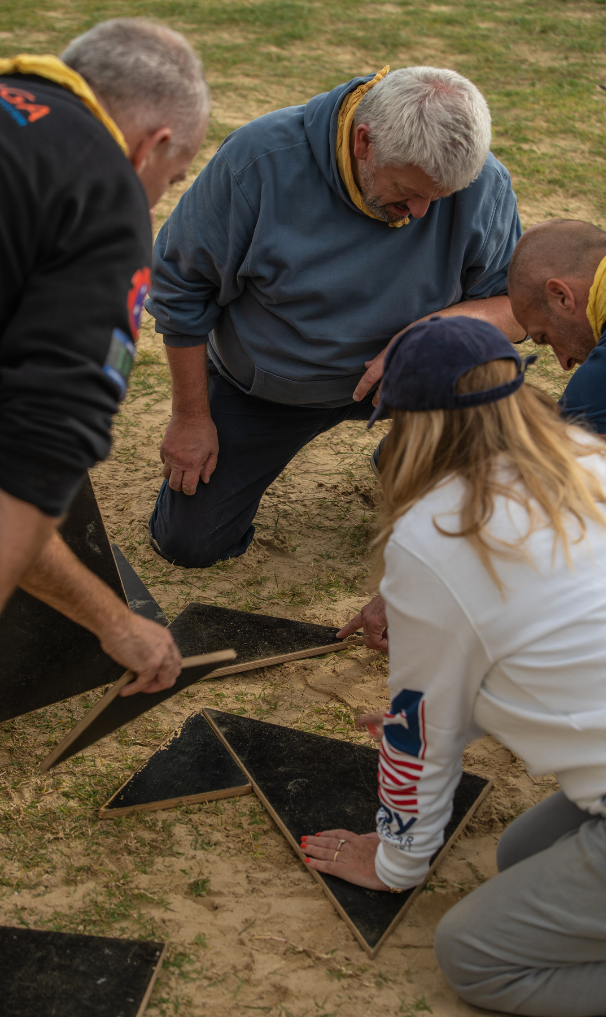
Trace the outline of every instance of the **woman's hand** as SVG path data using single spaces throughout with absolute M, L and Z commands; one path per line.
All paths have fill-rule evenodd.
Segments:
M 360 716 L 356 720 L 356 727 L 366 727 L 371 737 L 377 741 L 381 741 L 383 736 L 384 720 L 384 712 Z
M 301 838 L 301 848 L 307 856 L 306 863 L 319 872 L 334 875 L 354 884 L 371 889 L 388 891 L 389 887 L 379 880 L 375 871 L 375 857 L 380 841 L 376 833 L 357 835 L 346 830 L 336 829 Z
M 337 633 L 337 638 L 342 639 L 356 632 L 359 628 L 363 629 L 365 644 L 369 648 L 386 652 L 388 648 L 387 621 L 385 610 L 385 603 L 382 597 L 377 595 L 349 622 Z

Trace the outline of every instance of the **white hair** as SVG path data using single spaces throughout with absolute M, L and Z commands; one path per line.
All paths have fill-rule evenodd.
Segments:
M 183 35 L 166 27 L 142 18 L 116 18 L 100 23 L 72 41 L 61 55 L 61 59 L 84 78 L 121 126 L 135 125 L 148 131 L 154 131 L 165 125 L 173 129 L 172 146 L 187 147 L 190 137 L 210 113 L 210 96 L 201 62 Z
M 466 187 L 479 175 L 489 151 L 491 139 L 491 119 L 487 102 L 474 84 L 453 70 L 429 67 L 409 67 L 391 72 L 368 92 L 359 103 L 354 116 L 355 125 L 368 124 L 376 164 L 380 167 L 391 165 L 402 167 L 408 165 L 418 166 L 438 185 L 448 191 L 457 191 Z

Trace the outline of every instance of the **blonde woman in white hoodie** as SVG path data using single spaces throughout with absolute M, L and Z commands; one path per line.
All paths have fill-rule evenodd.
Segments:
M 460 995 L 475 1006 L 534 1017 L 600 1017 L 606 1008 L 606 444 L 580 428 L 563 422 L 553 401 L 523 381 L 525 366 L 502 333 L 488 323 L 462 317 L 433 318 L 407 331 L 388 354 L 378 415 L 389 410 L 394 422 L 381 459 L 385 506 L 378 546 L 385 565 L 380 589 L 386 605 L 390 661 L 390 711 L 365 721 L 382 725 L 377 830 L 362 837 L 340 829 L 302 839 L 310 866 L 373 889 L 402 890 L 420 883 L 443 840 L 467 742 L 487 731 L 523 759 L 531 776 L 555 772 L 562 790 L 515 821 L 502 837 L 497 858 L 500 873 L 452 908 L 439 925 L 434 946 L 443 972 Z

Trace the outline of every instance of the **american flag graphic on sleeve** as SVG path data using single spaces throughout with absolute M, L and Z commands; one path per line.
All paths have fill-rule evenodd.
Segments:
M 418 815 L 417 782 L 423 773 L 423 763 L 415 761 L 424 759 L 426 748 L 423 693 L 403 689 L 392 702 L 390 711 L 384 716 L 384 736 L 380 750 L 378 777 L 380 801 L 389 809 L 401 813 Z

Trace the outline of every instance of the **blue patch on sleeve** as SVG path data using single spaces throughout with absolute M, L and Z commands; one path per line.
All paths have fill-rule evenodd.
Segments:
M 418 758 L 423 757 L 425 750 L 425 739 L 423 709 L 423 693 L 410 690 L 402 690 L 392 702 L 390 711 L 385 715 L 384 724 L 384 733 L 387 740 L 396 750 Z
M 119 391 L 119 398 L 123 399 L 126 394 L 130 372 L 136 352 L 136 348 L 130 338 L 120 328 L 115 328 L 112 333 L 109 349 L 103 371 L 114 383 Z

